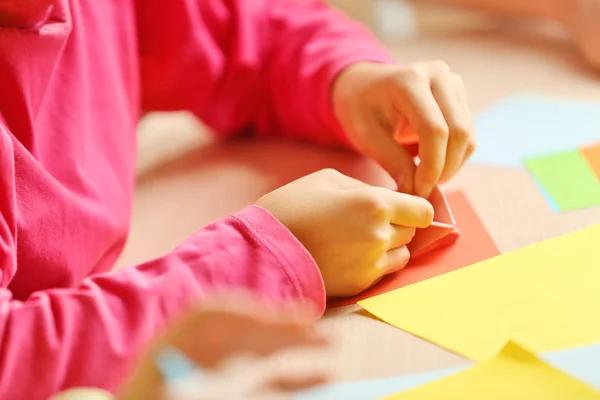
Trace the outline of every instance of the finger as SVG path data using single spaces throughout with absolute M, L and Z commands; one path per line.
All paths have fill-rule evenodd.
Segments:
M 412 240 L 417 230 L 413 227 L 407 227 L 391 224 L 389 225 L 390 233 L 390 242 L 389 248 L 391 249 L 401 247 L 406 245 Z
M 385 257 L 384 263 L 386 271 L 386 274 L 396 272 L 404 268 L 408 263 L 410 259 L 410 253 L 406 245 L 398 248 L 392 249 L 386 252 Z
M 471 133 L 470 138 L 467 144 L 467 149 L 465 155 L 459 168 L 459 171 L 469 159 L 472 155 L 476 149 L 476 145 L 475 128 L 467 97 L 464 85 L 461 80 L 457 86 L 456 90 L 457 92 L 457 96 L 462 106 L 465 115 L 467 115 Z
M 393 126 L 389 123 L 385 123 L 381 121 L 381 114 L 375 112 L 370 117 L 367 124 L 367 128 L 370 132 L 368 140 L 363 150 L 366 155 L 372 158 L 384 168 L 396 182 L 399 191 L 406 193 L 412 193 L 415 167 L 414 160 L 404 147 L 395 140 L 393 136 L 394 132 Z
M 389 218 L 391 223 L 406 227 L 424 228 L 432 224 L 434 211 L 432 205 L 424 198 L 403 193 L 395 192 L 391 190 L 379 187 L 373 187 L 374 195 L 381 196 L 381 201 L 389 207 L 390 214 Z
M 440 108 L 444 116 L 448 129 L 448 139 L 446 155 L 444 166 L 440 179 L 441 182 L 446 182 L 456 173 L 463 161 L 466 154 L 468 144 L 471 136 L 470 123 L 457 94 L 455 80 L 460 79 L 450 74 L 440 76 L 432 81 L 431 89 L 432 93 Z
M 419 134 L 419 157 L 421 161 L 416 170 L 414 185 L 415 193 L 422 197 L 427 198 L 438 181 L 443 171 L 445 162 L 448 137 L 448 127 L 441 111 L 431 91 L 429 78 L 414 74 L 408 81 L 403 83 L 403 89 L 397 92 L 401 93 L 396 97 L 396 105 L 407 117 L 410 124 Z

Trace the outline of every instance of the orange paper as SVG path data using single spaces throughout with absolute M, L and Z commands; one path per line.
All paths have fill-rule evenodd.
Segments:
M 454 192 L 447 195 L 447 200 L 452 210 L 461 235 L 452 246 L 441 247 L 419 257 L 411 260 L 408 266 L 402 270 L 388 276 L 375 286 L 360 294 L 351 298 L 333 299 L 328 302 L 328 307 L 331 308 L 354 304 L 358 301 L 391 291 L 395 289 L 413 284 L 446 273 L 500 254 L 498 249 L 469 203 L 465 195 L 461 192 Z
M 580 149 L 580 151 L 588 164 L 594 172 L 599 181 L 600 179 L 600 144 L 596 144 L 596 145 Z
M 410 251 L 412 260 L 426 254 L 438 248 L 454 243 L 460 235 L 460 231 L 457 229 L 454 215 L 444 194 L 436 187 L 428 200 L 434 206 L 434 222 L 428 227 L 424 229 L 418 229 L 414 237 L 408 247 Z

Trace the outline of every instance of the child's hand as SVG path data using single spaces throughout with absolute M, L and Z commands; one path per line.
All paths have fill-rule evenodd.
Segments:
M 328 296 L 337 297 L 354 295 L 368 288 L 383 276 L 403 268 L 409 260 L 410 255 L 406 245 L 414 236 L 415 228 L 424 228 L 431 224 L 433 217 L 433 209 L 430 203 L 422 198 L 378 187 L 373 187 L 333 170 L 323 170 L 295 181 L 264 196 L 256 203 L 269 211 L 295 235 L 313 256 L 321 271 Z
M 350 140 L 359 151 L 379 162 L 397 182 L 399 190 L 428 198 L 436 183 L 447 181 L 459 170 L 475 149 L 474 129 L 461 78 L 450 71 L 444 62 L 425 62 L 406 67 L 393 65 L 362 63 L 352 65 L 340 74 L 333 87 L 333 98 L 335 111 L 341 125 Z M 407 120 L 419 135 L 419 156 L 421 163 L 415 168 L 413 159 L 393 138 L 394 132 Z
M 225 298 L 212 300 L 191 308 L 158 339 L 138 362 L 138 367 L 119 392 L 117 400 L 139 399 L 154 400 L 163 399 L 164 381 L 156 366 L 157 358 L 164 350 L 175 348 L 200 367 L 206 371 L 206 381 L 201 392 L 195 398 L 230 398 L 227 393 L 215 393 L 214 390 L 225 392 L 232 389 L 243 390 L 238 384 L 245 380 L 243 374 L 233 374 L 242 381 L 229 381 L 229 388 L 221 388 L 221 374 L 230 374 L 231 366 L 236 360 L 254 363 L 253 386 L 246 388 L 253 393 L 245 393 L 243 397 L 249 399 L 265 391 L 287 392 L 310 387 L 324 382 L 323 369 L 312 366 L 310 370 L 300 370 L 297 374 L 287 375 L 281 369 L 274 371 L 261 367 L 263 361 L 280 352 L 294 348 L 319 348 L 328 344 L 327 340 L 317 332 L 311 323 L 314 319 L 314 311 L 308 305 L 300 304 L 281 306 L 262 304 L 248 296 L 230 295 Z

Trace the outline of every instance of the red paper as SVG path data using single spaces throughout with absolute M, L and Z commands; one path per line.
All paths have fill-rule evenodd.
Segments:
M 354 297 L 339 299 L 331 299 L 328 303 L 328 308 L 333 308 L 353 304 L 359 301 L 431 278 L 501 254 L 498 249 L 469 203 L 465 195 L 461 192 L 454 192 L 447 195 L 447 199 L 454 214 L 461 235 L 453 245 L 439 248 L 416 259 L 412 259 L 407 267 L 400 271 L 386 277 L 379 283 L 370 289 Z
M 431 195 L 429 199 L 434 208 L 434 222 L 428 227 L 424 229 L 418 229 L 414 237 L 408 247 L 411 254 L 411 259 L 415 259 L 433 251 L 438 248 L 452 244 L 456 241 L 461 232 L 457 229 L 455 218 L 447 200 L 444 194 L 436 187 Z

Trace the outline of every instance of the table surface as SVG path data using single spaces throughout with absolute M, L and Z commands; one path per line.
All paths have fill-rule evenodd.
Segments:
M 390 179 L 372 162 L 344 152 L 325 150 L 305 145 L 278 142 L 258 143 L 249 141 L 230 144 L 215 143 L 197 121 L 185 114 L 161 115 L 150 115 L 140 123 L 139 181 L 137 187 L 131 236 L 119 266 L 135 263 L 166 253 L 199 228 L 250 204 L 263 194 L 289 181 L 324 167 L 332 167 L 373 184 L 390 185 Z M 509 94 L 524 91 L 582 99 L 600 99 L 600 79 L 589 71 L 569 42 L 558 38 L 532 34 L 527 30 L 514 27 L 510 30 L 474 24 L 450 27 L 437 23 L 422 30 L 418 37 L 387 43 L 398 60 L 404 63 L 430 59 L 443 59 L 464 79 L 474 113 Z M 600 221 L 600 207 L 561 214 L 552 213 L 526 171 L 468 165 L 448 186 L 464 191 L 502 252 L 507 251 L 586 226 L 591 221 Z M 386 377 L 457 365 L 466 361 L 432 344 L 369 317 L 357 305 L 328 312 L 319 327 L 336 338 L 336 379 L 350 380 Z

